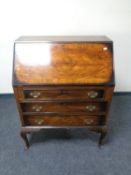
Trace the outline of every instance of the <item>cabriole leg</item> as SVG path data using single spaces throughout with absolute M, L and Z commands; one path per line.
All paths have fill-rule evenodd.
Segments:
M 27 133 L 26 133 L 22 131 L 21 130 L 20 134 L 22 138 L 24 141 L 25 145 L 25 149 L 28 149 L 29 147 L 29 142 L 27 137 Z
M 105 128 L 101 128 L 99 132 L 100 132 L 100 137 L 99 138 L 98 145 L 100 148 L 101 144 L 102 146 L 103 140 L 107 134 L 107 127 L 103 127 Z

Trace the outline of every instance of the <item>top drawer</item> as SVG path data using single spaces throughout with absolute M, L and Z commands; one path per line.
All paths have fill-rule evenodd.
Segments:
M 89 100 L 98 99 L 102 99 L 104 95 L 104 90 L 98 90 L 100 89 L 94 90 L 96 89 L 88 90 L 80 90 L 82 89 L 76 90 L 37 90 L 33 89 L 35 90 L 24 90 L 24 95 L 25 99 L 30 100 L 61 100 L 78 99 L 82 99 L 80 100 L 85 99 Z

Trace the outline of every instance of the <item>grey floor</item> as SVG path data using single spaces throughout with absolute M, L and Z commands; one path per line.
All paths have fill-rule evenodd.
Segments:
M 71 130 L 46 130 L 42 132 L 33 134 L 30 138 L 31 146 L 28 151 L 24 151 L 23 146 L 23 142 L 19 136 L 19 127 L 20 125 L 18 117 L 18 113 L 16 107 L 15 101 L 13 96 L 0 96 L 0 175 L 36 175 L 40 174 L 51 175 L 91 175 L 131 175 L 131 95 L 122 95 L 120 96 L 114 96 L 111 108 L 109 124 L 109 131 L 108 135 L 105 140 L 105 145 L 100 149 L 97 147 L 96 142 L 98 138 L 98 134 L 92 134 L 84 130 L 79 129 Z

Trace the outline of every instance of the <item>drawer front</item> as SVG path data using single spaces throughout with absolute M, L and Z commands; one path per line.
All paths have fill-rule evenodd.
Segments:
M 62 112 L 83 112 L 92 114 L 93 113 L 105 112 L 106 110 L 106 104 L 105 102 L 97 103 L 89 102 L 91 103 L 87 102 L 60 102 L 62 103 L 58 102 L 46 102 L 36 103 L 32 102 L 34 103 L 26 103 L 22 104 L 23 111 L 26 112 L 31 112 L 35 113 L 44 112 L 59 112 L 57 113 Z
M 80 90 L 24 90 L 24 93 L 25 99 L 32 100 L 58 100 L 75 99 L 79 99 L 79 98 L 83 99 L 87 99 L 91 100 L 95 99 L 99 99 L 103 98 L 104 94 L 104 90 L 94 90 L 96 89 L 88 90 L 84 90 L 78 89 Z
M 28 116 L 25 116 L 25 124 L 30 126 L 85 126 L 102 124 L 102 118 L 104 117 L 100 116 L 99 117 L 97 116 L 69 116 L 71 117 L 67 116 L 48 116 L 44 115 L 46 116 L 36 115 L 32 115 Z

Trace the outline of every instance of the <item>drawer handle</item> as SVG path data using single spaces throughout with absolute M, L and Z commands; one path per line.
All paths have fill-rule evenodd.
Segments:
M 86 109 L 90 112 L 94 111 L 96 108 L 96 106 L 94 105 L 90 105 L 86 106 Z
M 30 96 L 34 98 L 38 98 L 41 94 L 40 92 L 32 92 L 31 91 Z
M 93 119 L 87 119 L 84 121 L 86 125 L 92 124 L 93 123 Z
M 98 92 L 94 91 L 90 91 L 89 93 L 88 91 L 88 97 L 92 98 L 92 99 L 97 97 L 98 96 Z
M 39 125 L 41 125 L 44 121 L 44 119 L 40 119 L 38 118 L 34 120 L 36 124 L 37 123 Z
M 34 105 L 33 107 L 32 105 L 32 110 L 36 112 L 40 112 L 42 110 L 42 106 L 38 105 Z

